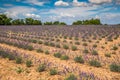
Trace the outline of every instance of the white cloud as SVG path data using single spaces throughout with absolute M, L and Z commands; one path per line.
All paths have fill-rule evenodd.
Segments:
M 50 14 L 54 14 L 60 16 L 61 16 L 61 13 L 64 14 L 67 16 L 69 13 L 69 15 L 74 16 L 86 16 L 96 13 L 93 11 L 89 11 L 92 10 L 97 9 L 97 7 L 73 7 L 71 8 L 60 8 L 52 9 L 47 13 Z M 66 14 L 67 14 L 67 15 L 66 15 Z
M 17 6 L 15 7 L 6 9 L 5 14 L 7 14 L 8 17 L 15 18 L 23 17 L 25 14 L 35 12 L 33 11 L 38 11 L 34 8 L 21 6 Z
M 41 18 L 40 15 L 27 13 L 27 14 L 24 15 L 27 17 L 28 17 L 36 19 L 40 19 Z
M 112 13 L 108 12 L 110 13 L 105 13 L 99 14 L 100 18 L 101 19 L 103 24 L 119 24 L 120 22 L 120 14 L 118 13 Z
M 63 21 L 69 24 L 70 24 L 74 21 L 77 20 L 81 20 L 90 19 L 91 17 L 89 16 L 94 15 L 96 15 L 97 12 L 95 11 L 91 11 L 98 8 L 97 6 L 95 7 L 79 7 L 65 8 L 59 8 L 51 9 L 47 12 L 41 13 L 39 14 L 51 15 L 43 19 L 43 21 L 47 21 L 45 20 L 49 21 L 47 20 L 52 21 L 58 21 L 56 20 L 60 21 Z M 41 17 L 43 18 L 42 15 Z
M 4 8 L 0 8 L 0 14 L 4 13 L 5 11 L 6 13 L 6 9 Z
M 111 19 L 115 18 L 120 17 L 120 14 L 116 13 L 102 13 L 104 14 L 100 14 L 105 18 L 107 19 Z
M 23 2 L 31 4 L 35 5 L 42 6 L 43 6 L 45 2 L 41 2 L 38 0 L 27 0 Z
M 113 2 L 111 1 L 113 0 L 89 0 L 89 2 L 96 4 L 109 3 Z
M 96 15 L 94 18 L 96 19 L 100 19 L 100 16 Z
M 87 6 L 87 3 L 85 2 L 78 2 L 78 0 L 73 0 L 73 5 L 79 7 Z
M 61 0 L 58 1 L 54 3 L 56 4 L 53 5 L 58 6 L 69 6 L 69 4 L 68 3 Z
M 61 12 L 60 15 L 62 17 L 75 17 L 75 16 L 69 13 L 65 13 Z

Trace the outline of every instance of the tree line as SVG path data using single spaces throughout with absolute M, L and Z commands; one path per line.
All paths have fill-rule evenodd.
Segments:
M 92 24 L 97 25 L 101 25 L 101 23 L 100 19 L 89 19 L 91 20 L 86 20 L 80 21 L 80 20 L 73 22 L 72 26 L 73 25 L 94 25 Z
M 8 17 L 4 14 L 0 14 L 0 25 L 68 25 L 64 22 L 55 21 L 53 22 L 44 22 L 44 23 L 39 20 L 34 19 L 30 18 L 20 19 L 13 19 Z M 79 20 L 72 23 L 72 25 L 100 25 L 101 23 L 99 19 L 92 19 L 90 20 L 85 20 L 81 21 Z

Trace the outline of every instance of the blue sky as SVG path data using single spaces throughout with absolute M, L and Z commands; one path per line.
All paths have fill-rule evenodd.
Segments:
M 68 23 L 66 24 L 70 24 L 74 21 L 79 20 L 84 20 L 94 18 L 99 18 L 103 24 L 119 24 L 120 22 L 120 0 L 0 0 L 0 13 L 3 13 L 10 17 L 14 19 L 20 18 L 24 18 L 29 17 L 36 19 L 40 19 L 42 22 L 49 21 L 60 21 Z

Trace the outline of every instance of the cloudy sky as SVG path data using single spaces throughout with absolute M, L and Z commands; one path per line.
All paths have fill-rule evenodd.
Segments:
M 21 18 L 31 17 L 35 19 L 39 19 L 43 21 L 43 22 L 48 21 L 63 21 L 67 23 L 67 24 L 71 24 L 73 21 L 80 20 L 84 20 L 94 18 L 99 18 L 103 24 L 116 24 L 120 23 L 120 0 L 0 0 L 0 13 L 3 13 L 10 17 L 14 19 Z

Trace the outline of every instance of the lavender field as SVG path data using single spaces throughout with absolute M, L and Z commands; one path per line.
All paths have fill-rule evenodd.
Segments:
M 33 26 L 29 25 L 29 26 L 25 25 L 27 26 L 0 26 L 0 80 L 21 80 L 19 79 L 26 80 L 120 80 L 120 27 L 119 25 L 113 26 L 115 25 L 108 26 L 110 25 L 86 25 L 72 26 L 64 25 L 66 26 L 59 25 L 61 26 L 57 25 L 47 26 L 48 25 L 40 26 Z

